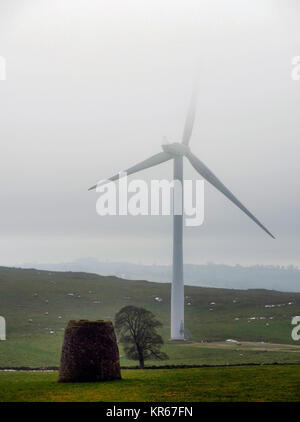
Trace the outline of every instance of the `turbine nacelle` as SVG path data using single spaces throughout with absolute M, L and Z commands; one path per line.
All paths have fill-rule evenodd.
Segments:
M 181 143 L 175 142 L 170 144 L 169 143 L 165 144 L 162 145 L 162 147 L 163 151 L 173 156 L 184 156 L 190 151 L 189 146 Z

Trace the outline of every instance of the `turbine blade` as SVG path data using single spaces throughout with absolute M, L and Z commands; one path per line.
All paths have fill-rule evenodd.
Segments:
M 184 128 L 182 139 L 182 143 L 186 145 L 188 145 L 190 140 L 194 124 L 195 117 L 196 111 L 196 102 L 197 96 L 196 89 L 195 89 L 192 95 L 187 115 Z
M 169 160 L 174 157 L 166 152 L 161 152 L 131 167 L 124 171 L 127 175 L 131 175 L 132 174 L 140 171 L 157 165 Z M 96 189 L 98 186 L 106 184 L 112 181 L 119 180 L 120 176 L 121 175 L 117 174 L 100 183 L 98 183 L 90 188 L 88 189 L 91 190 Z
M 230 200 L 239 208 L 270 236 L 275 239 L 275 238 L 265 226 L 246 208 L 214 174 L 210 170 L 205 164 L 198 159 L 195 155 L 190 152 L 189 151 L 186 155 L 189 160 L 191 164 L 200 175 L 210 183 Z

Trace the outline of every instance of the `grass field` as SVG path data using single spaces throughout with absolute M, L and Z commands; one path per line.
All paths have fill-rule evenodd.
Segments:
M 300 401 L 300 366 L 274 366 L 180 369 L 136 370 L 122 370 L 122 381 L 96 383 L 57 384 L 57 372 L 0 372 L 0 402 L 6 402 L 22 401 L 26 402 L 35 401 L 51 402 L 60 401 L 64 402 L 97 401 L 112 402 L 135 401 L 175 401 L 187 402 L 218 401 Z
M 0 314 L 7 319 L 7 341 L 0 341 L 0 367 L 15 366 L 58 366 L 64 331 L 69 319 L 113 319 L 116 312 L 122 307 L 129 304 L 143 306 L 153 312 L 164 325 L 161 333 L 165 341 L 169 340 L 170 324 L 170 284 L 126 280 L 113 277 L 103 277 L 93 274 L 16 269 L 0 267 Z M 185 323 L 194 343 L 182 346 L 165 344 L 164 348 L 170 357 L 169 364 L 202 364 L 256 362 L 300 362 L 299 353 L 288 349 L 269 347 L 241 347 L 233 346 L 225 348 L 222 345 L 226 339 L 231 338 L 244 342 L 262 342 L 297 345 L 291 338 L 291 320 L 293 316 L 300 315 L 300 293 L 286 293 L 263 290 L 237 290 L 206 288 L 185 286 Z M 135 365 L 134 361 L 127 361 L 120 347 L 121 365 Z M 150 364 L 159 364 L 159 362 L 146 362 Z
M 170 285 L 143 281 L 132 281 L 111 277 L 103 277 L 92 274 L 13 269 L 0 267 L 0 314 L 7 319 L 7 341 L 0 341 L 0 367 L 21 366 L 39 367 L 44 366 L 58 366 L 65 327 L 70 319 L 113 319 L 116 312 L 122 307 L 129 304 L 142 306 L 152 311 L 163 324 L 161 333 L 166 343 L 163 347 L 171 359 L 163 362 L 147 361 L 147 365 L 221 364 L 274 363 L 291 363 L 300 362 L 300 346 L 291 339 L 291 318 L 300 314 L 300 293 L 286 293 L 263 290 L 235 290 L 185 286 L 185 326 L 192 337 L 192 342 L 183 344 L 169 344 L 170 318 Z M 0 371 L 0 401 L 200 401 L 300 401 L 300 365 L 254 366 L 181 369 L 122 370 L 123 381 L 90 384 L 57 384 L 57 372 L 40 372 L 24 371 L 10 372 Z M 134 366 L 136 362 L 127 360 L 119 344 L 121 366 Z M 239 344 L 225 342 L 229 338 L 238 340 Z

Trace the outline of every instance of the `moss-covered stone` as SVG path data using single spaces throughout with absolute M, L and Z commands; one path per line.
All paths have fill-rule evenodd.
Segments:
M 121 379 L 119 353 L 113 325 L 111 321 L 94 321 L 80 320 L 78 321 L 69 321 L 65 333 L 62 351 L 58 382 L 94 382 Z

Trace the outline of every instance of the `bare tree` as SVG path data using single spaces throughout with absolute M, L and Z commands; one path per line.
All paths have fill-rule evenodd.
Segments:
M 123 345 L 126 355 L 129 359 L 138 360 L 140 364 L 140 368 L 144 368 L 144 361 L 150 359 L 164 360 L 168 358 L 167 354 L 159 350 L 163 344 L 163 340 L 161 336 L 157 334 L 156 329 L 162 326 L 161 322 L 155 319 L 155 315 L 149 311 L 143 308 L 134 306 L 125 306 L 115 315 L 115 327 L 120 341 Z

